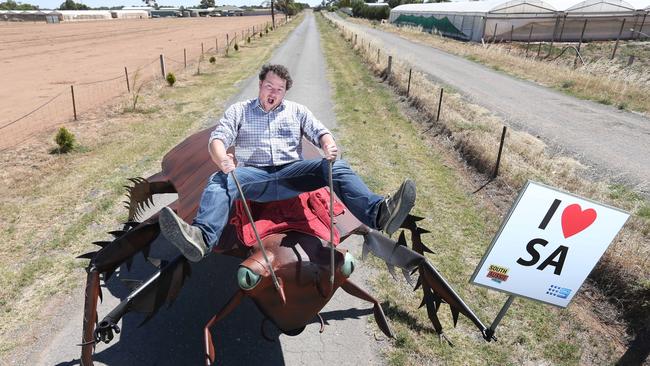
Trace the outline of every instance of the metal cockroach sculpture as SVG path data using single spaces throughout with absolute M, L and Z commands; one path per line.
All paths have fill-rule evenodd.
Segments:
M 151 244 L 160 234 L 157 214 L 142 222 L 136 221 L 144 208 L 152 203 L 154 194 L 177 193 L 179 198 L 169 206 L 181 217 L 189 222 L 195 215 L 205 183 L 215 169 L 206 148 L 211 129 L 206 129 L 188 138 L 169 152 L 162 161 L 162 171 L 146 179 L 131 178 L 132 185 L 127 187 L 129 201 L 125 202 L 129 211 L 128 219 L 122 230 L 111 232 L 114 240 L 95 242 L 102 249 L 79 256 L 90 260 L 87 270 L 82 341 L 81 366 L 93 365 L 93 353 L 96 342 L 109 343 L 120 330 L 117 324 L 126 313 L 133 311 L 149 314 L 145 321 L 154 316 L 161 306 L 174 301 L 190 272 L 190 265 L 182 255 L 160 267 L 158 271 L 142 284 L 99 322 L 96 308 L 101 298 L 100 279 L 106 282 L 123 263 L 130 269 L 134 255 L 142 252 L 147 259 Z M 379 302 L 372 296 L 348 279 L 354 268 L 354 258 L 344 249 L 334 249 L 334 267 L 331 269 L 331 252 L 326 243 L 317 237 L 294 231 L 271 234 L 261 239 L 273 271 L 267 266 L 259 247 L 248 247 L 242 244 L 231 224 L 224 231 L 215 252 L 243 259 L 238 271 L 239 289 L 205 327 L 205 358 L 207 366 L 214 363 L 215 353 L 209 328 L 233 310 L 245 296 L 250 297 L 261 312 L 283 332 L 289 335 L 298 335 L 312 319 L 320 318 L 319 313 L 339 288 L 352 295 L 373 303 L 374 318 L 383 333 L 392 338 L 392 333 Z M 411 233 L 412 249 L 408 248 L 403 230 L 396 242 L 364 225 L 346 211 L 334 221 L 342 242 L 353 234 L 364 236 L 363 256 L 370 252 L 387 262 L 389 271 L 395 277 L 394 267 L 400 268 L 408 282 L 424 292 L 421 306 L 425 306 L 433 327 L 440 336 L 444 336 L 437 312 L 443 302 L 450 306 L 455 325 L 460 313 L 470 319 L 488 341 L 493 339 L 491 333 L 424 256 L 424 252 L 432 252 L 422 242 L 421 235 L 428 232 L 416 225 L 422 218 L 410 215 L 401 226 Z M 305 156 L 319 156 L 315 148 L 305 143 Z M 272 279 L 271 272 L 277 277 L 277 282 Z M 411 278 L 417 272 L 417 282 Z

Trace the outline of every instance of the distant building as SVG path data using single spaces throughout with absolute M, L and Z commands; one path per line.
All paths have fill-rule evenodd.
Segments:
M 151 10 L 151 18 L 155 18 L 174 17 L 178 17 L 182 16 L 182 11 L 178 8 L 160 8 L 157 10 Z
M 215 7 L 214 10 L 219 13 L 223 16 L 243 16 L 245 11 L 241 8 L 233 6 L 221 6 L 219 7 Z
M 512 40 L 519 41 L 553 41 L 604 40 L 621 39 L 637 39 L 650 32 L 650 0 L 488 0 L 456 2 L 412 4 L 401 5 L 391 9 L 389 21 L 396 24 L 420 26 L 426 31 L 439 33 L 443 35 L 464 40 L 477 41 L 485 40 L 504 41 Z

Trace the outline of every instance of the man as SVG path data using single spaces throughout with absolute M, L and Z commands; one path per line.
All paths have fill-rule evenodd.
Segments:
M 292 80 L 287 69 L 281 65 L 264 65 L 259 75 L 259 94 L 257 98 L 237 103 L 228 108 L 212 133 L 209 143 L 209 153 L 219 170 L 212 175 L 203 193 L 197 215 L 191 226 L 186 223 L 167 207 L 161 211 L 159 222 L 162 233 L 190 261 L 199 262 L 218 242 L 222 231 L 228 220 L 233 201 L 240 196 L 230 173 L 234 171 L 248 200 L 263 202 L 287 199 L 327 185 L 329 180 L 329 162 L 334 161 L 332 171 L 335 192 L 349 210 L 365 225 L 391 234 L 398 229 L 415 202 L 415 183 L 406 179 L 394 196 L 387 198 L 372 193 L 345 161 L 337 160 L 338 148 L 330 131 L 321 124 L 305 106 L 283 99 L 292 84 Z M 325 159 L 303 160 L 301 140 L 303 136 L 324 151 Z M 239 166 L 236 168 L 235 157 L 227 152 L 229 146 L 234 146 Z

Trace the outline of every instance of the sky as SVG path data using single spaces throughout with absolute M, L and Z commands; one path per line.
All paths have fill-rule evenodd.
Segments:
M 75 0 L 75 2 L 84 4 L 92 8 L 104 6 L 108 7 L 121 6 L 144 6 L 145 4 L 140 0 Z M 28 3 L 33 5 L 37 5 L 42 9 L 52 9 L 57 8 L 66 0 L 14 0 L 19 3 Z M 162 6 L 176 6 L 193 7 L 199 4 L 201 0 L 159 0 L 158 4 Z M 216 0 L 215 2 L 217 6 L 229 5 L 240 6 L 249 5 L 247 6 L 259 5 L 265 0 L 228 0 L 224 1 L 220 0 Z M 312 6 L 316 6 L 320 4 L 322 0 L 298 0 L 298 2 L 308 3 Z M 5 0 L 0 0 L 1 3 Z

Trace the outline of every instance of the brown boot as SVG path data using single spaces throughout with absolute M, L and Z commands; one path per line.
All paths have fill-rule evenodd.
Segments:
M 188 224 L 174 213 L 169 207 L 164 207 L 161 211 L 159 217 L 159 225 L 162 233 L 166 239 L 179 249 L 182 254 L 190 261 L 195 262 L 199 262 L 208 252 L 208 247 L 203 238 L 202 232 L 199 228 Z

